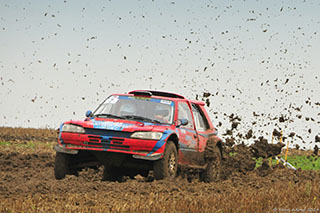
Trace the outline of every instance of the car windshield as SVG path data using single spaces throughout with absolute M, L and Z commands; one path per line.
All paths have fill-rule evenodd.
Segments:
M 173 122 L 174 106 L 174 102 L 169 100 L 163 99 L 159 99 L 137 96 L 109 96 L 95 111 L 93 116 L 99 117 L 103 117 L 134 120 L 142 121 L 147 122 L 162 123 L 166 123 L 170 124 Z

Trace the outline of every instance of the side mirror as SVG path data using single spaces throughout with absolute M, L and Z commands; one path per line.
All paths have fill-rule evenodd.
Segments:
M 85 117 L 92 117 L 92 115 L 93 115 L 91 110 L 88 110 L 85 115 L 87 116 Z
M 177 127 L 184 126 L 185 126 L 189 123 L 187 119 L 178 119 L 177 122 L 177 126 L 176 124 Z

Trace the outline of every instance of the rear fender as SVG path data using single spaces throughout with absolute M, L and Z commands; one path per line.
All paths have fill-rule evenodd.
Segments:
M 213 143 L 214 145 L 218 145 L 217 144 L 222 142 L 222 140 L 218 137 L 215 135 L 213 135 L 208 138 L 208 142 Z
M 213 135 L 209 137 L 207 143 L 208 146 L 208 143 L 211 143 L 219 148 L 221 155 L 221 157 L 223 153 L 222 149 L 223 149 L 222 145 L 222 141 L 218 136 L 214 135 Z

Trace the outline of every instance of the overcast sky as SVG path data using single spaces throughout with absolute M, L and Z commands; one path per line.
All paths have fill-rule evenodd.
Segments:
M 208 110 L 216 127 L 220 121 L 224 124 L 218 128 L 222 134 L 230 125 L 223 114 L 236 114 L 242 118 L 240 129 L 244 132 L 252 127 L 252 122 L 258 122 L 253 128 L 257 135 L 270 134 L 276 124 L 288 134 L 293 131 L 302 136 L 307 143 L 314 145 L 315 135 L 320 133 L 319 121 L 320 83 L 320 0 L 293 0 L 289 1 L 271 0 L 266 1 L 250 0 L 193 1 L 189 0 L 173 1 L 158 0 L 134 1 L 97 1 L 61 0 L 57 1 L 41 0 L 24 1 L 14 0 L 0 0 L 0 126 L 44 127 L 57 128 L 61 122 L 71 119 L 83 119 L 86 109 L 94 110 L 102 100 L 112 93 L 121 93 L 136 89 L 156 89 L 175 92 L 193 99 L 204 92 L 212 93 Z M 281 123 L 276 120 L 267 119 L 269 114 L 274 117 L 284 115 L 294 121 Z M 265 116 L 254 117 L 253 112 L 260 114 Z M 301 111 L 296 110 L 302 106 Z

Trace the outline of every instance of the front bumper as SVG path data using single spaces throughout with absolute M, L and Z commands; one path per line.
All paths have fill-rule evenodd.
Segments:
M 55 151 L 57 152 L 69 154 L 74 154 L 72 155 L 77 154 L 78 154 L 79 150 L 71 149 L 67 149 L 64 147 L 59 145 L 55 145 L 54 148 Z
M 147 155 L 133 154 L 132 157 L 136 159 L 148 160 L 155 161 L 153 160 L 158 160 L 162 157 L 162 153 L 153 153 L 155 154 Z M 59 144 L 55 146 L 54 145 L 54 150 L 57 152 L 69 154 L 76 155 L 74 154 L 78 154 L 79 150 L 77 149 L 70 148 L 70 145 L 69 148 L 67 148 L 64 146 L 62 146 Z M 87 150 L 91 150 L 89 149 L 84 149 Z M 98 151 L 96 150 L 94 149 L 94 151 Z M 83 148 L 82 150 L 84 150 Z
M 59 142 L 58 148 L 54 147 L 56 151 L 70 154 L 75 154 L 80 150 L 102 151 L 123 153 L 126 154 L 131 154 L 133 158 L 147 160 L 157 160 L 162 158 L 165 146 L 165 141 L 148 140 L 119 137 L 100 135 L 81 134 L 75 133 L 61 132 L 59 137 L 58 144 Z

